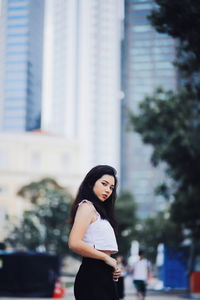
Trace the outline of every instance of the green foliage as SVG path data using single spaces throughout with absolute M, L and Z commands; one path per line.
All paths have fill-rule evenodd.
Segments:
M 136 220 L 136 204 L 131 194 L 127 192 L 123 192 L 118 198 L 115 211 L 116 217 L 118 224 L 118 232 L 117 236 L 119 249 L 119 253 L 124 256 L 127 256 L 129 252 L 131 245 L 131 243 L 134 237 L 135 228 Z
M 175 183 L 171 189 L 171 195 L 175 201 L 171 205 L 171 217 L 174 222 L 178 222 L 192 231 L 192 235 L 196 236 L 198 232 L 200 237 L 200 210 L 198 210 L 200 189 L 199 183 L 200 173 L 200 117 L 199 92 L 197 89 L 183 90 L 177 95 L 170 91 L 165 93 L 162 89 L 158 89 L 153 96 L 146 97 L 140 106 L 138 115 L 132 115 L 132 120 L 135 130 L 141 134 L 144 142 L 153 145 L 152 164 L 157 165 L 161 162 L 166 162 L 166 173 L 173 179 Z M 162 194 L 166 196 L 167 190 L 163 188 Z M 169 199 L 169 190 L 168 197 Z
M 158 32 L 167 34 L 176 39 L 177 49 L 177 58 L 175 64 L 177 66 L 181 80 L 179 81 L 182 88 L 179 93 L 167 92 L 159 88 L 152 96 L 146 97 L 140 105 L 138 114 L 133 114 L 131 118 L 132 123 L 136 132 L 140 133 L 144 142 L 153 146 L 152 163 L 156 166 L 160 163 L 164 164 L 168 177 L 171 179 L 169 184 L 164 183 L 156 189 L 156 194 L 161 194 L 168 200 L 170 205 L 169 212 L 169 219 L 165 219 L 161 214 L 155 218 L 147 219 L 142 226 L 141 235 L 138 231 L 138 240 L 147 248 L 153 251 L 148 254 L 155 258 L 155 246 L 160 242 L 174 246 L 180 244 L 183 238 L 182 234 L 186 228 L 192 240 L 192 246 L 195 246 L 200 237 L 200 212 L 199 208 L 200 200 L 199 198 L 200 192 L 199 180 L 200 176 L 200 95 L 200 48 L 198 27 L 200 27 L 200 2 L 187 0 L 155 0 L 156 4 L 149 18 L 152 24 Z
M 200 49 L 199 37 L 200 19 L 200 1 L 180 0 L 154 0 L 158 5 L 152 12 L 150 18 L 152 24 L 158 32 L 166 33 L 178 40 L 178 59 L 177 61 L 179 69 L 183 70 L 182 76 L 187 77 L 194 73 L 200 71 L 200 61 L 199 57 Z
M 46 178 L 40 181 L 32 183 L 22 188 L 18 194 L 25 198 L 32 204 L 32 208 L 29 210 L 24 212 L 23 217 L 19 226 L 15 226 L 7 240 L 10 244 L 19 249 L 24 248 L 30 250 L 36 250 L 42 247 L 46 252 L 65 255 L 67 252 L 67 243 L 69 231 L 69 227 L 67 223 L 69 214 L 69 207 L 71 200 L 69 194 L 52 179 Z
M 193 240 L 193 242 L 199 241 L 200 239 L 200 200 L 199 196 L 200 194 L 200 188 L 198 184 L 194 185 L 190 184 L 192 185 L 186 186 L 181 186 L 175 193 L 175 200 L 173 204 L 172 202 L 171 209 L 171 218 L 180 224 L 183 224 L 185 228 L 190 230 L 191 232 L 191 236 Z
M 141 134 L 144 142 L 153 145 L 154 149 L 152 157 L 152 163 L 156 166 L 159 162 L 164 161 L 167 163 L 167 173 L 175 180 L 187 183 L 198 180 L 199 176 L 200 156 L 200 138 L 199 134 L 200 126 L 200 121 L 199 117 L 200 113 L 200 109 L 198 95 L 197 91 L 185 90 L 176 95 L 171 91 L 165 93 L 162 89 L 158 89 L 153 96 L 146 97 L 140 105 L 138 115 L 132 115 L 132 121 L 134 125 L 134 129 Z
M 145 249 L 145 253 L 149 260 L 155 263 L 157 252 L 157 248 L 160 243 L 164 244 L 175 249 L 179 247 L 180 243 L 184 240 L 181 225 L 173 222 L 169 219 L 169 212 L 160 212 L 154 217 L 150 217 L 142 221 L 136 226 L 137 230 L 136 236 L 141 248 Z
M 173 179 L 172 184 L 167 187 L 165 183 L 156 190 L 171 201 L 170 214 L 171 220 L 190 230 L 193 241 L 199 239 L 200 235 L 200 218 L 199 201 L 200 188 L 199 184 L 200 168 L 200 91 L 199 82 L 200 60 L 199 56 L 200 48 L 198 28 L 200 24 L 200 2 L 185 0 L 181 1 L 177 0 L 156 0 L 157 5 L 149 17 L 152 24 L 158 32 L 166 33 L 177 39 L 177 43 L 178 47 L 176 64 L 180 71 L 181 76 L 186 81 L 182 81 L 182 90 L 176 94 L 171 91 L 165 92 L 161 89 L 158 89 L 153 96 L 149 96 L 141 103 L 138 115 L 132 115 L 132 122 L 136 131 L 140 133 L 144 142 L 153 145 L 152 164 L 157 165 L 161 162 L 165 163 L 167 175 Z

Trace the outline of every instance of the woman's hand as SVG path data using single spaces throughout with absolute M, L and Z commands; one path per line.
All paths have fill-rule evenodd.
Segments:
M 121 273 L 121 269 L 118 267 L 114 270 L 113 275 L 113 280 L 117 282 L 119 277 L 120 277 Z
M 114 270 L 118 269 L 117 268 L 117 261 L 115 259 L 108 255 L 106 255 L 104 259 L 104 262 L 108 265 L 112 267 L 113 267 Z
M 118 281 L 118 277 L 119 278 L 121 274 L 121 270 L 117 265 L 117 261 L 113 258 L 112 257 L 107 255 L 104 260 L 106 264 L 107 264 L 113 267 L 114 271 L 113 272 L 113 279 L 114 281 Z

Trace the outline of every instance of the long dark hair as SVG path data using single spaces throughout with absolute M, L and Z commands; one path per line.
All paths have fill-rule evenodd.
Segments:
M 72 205 L 71 212 L 71 216 L 70 223 L 73 224 L 78 205 L 81 201 L 85 199 L 91 201 L 96 209 L 100 215 L 102 219 L 106 219 L 110 222 L 114 229 L 116 229 L 116 224 L 114 216 L 114 208 L 116 197 L 117 178 L 116 176 L 117 172 L 116 171 L 113 167 L 106 165 L 98 165 L 91 169 L 87 174 L 82 182 L 80 186 L 74 202 Z M 104 175 L 109 175 L 113 176 L 115 181 L 114 188 L 111 195 L 110 196 L 105 202 L 100 201 L 94 192 L 93 193 L 93 188 L 96 181 Z

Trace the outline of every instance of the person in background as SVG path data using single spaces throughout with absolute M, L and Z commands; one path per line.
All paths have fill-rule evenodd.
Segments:
M 139 250 L 139 259 L 134 263 L 133 268 L 133 281 L 136 291 L 136 293 L 138 300 L 144 300 L 146 295 L 146 287 L 150 269 L 149 268 L 149 263 L 145 257 L 144 255 L 144 251 L 143 250 Z
M 118 252 L 118 248 L 115 235 L 115 231 L 114 206 L 116 198 L 116 192 L 117 182 L 116 171 L 113 167 L 105 165 L 100 165 L 91 169 L 86 176 L 80 186 L 75 200 L 72 206 L 71 215 L 71 221 L 72 227 L 69 238 L 68 244 L 70 249 L 82 256 L 82 263 L 76 277 L 74 287 L 75 300 L 118 300 L 117 289 L 116 283 L 121 273 L 120 269 L 117 265 L 117 261 L 111 255 Z

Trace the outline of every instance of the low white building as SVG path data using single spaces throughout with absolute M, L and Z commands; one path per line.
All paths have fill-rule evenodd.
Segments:
M 21 187 L 28 184 L 33 181 L 37 181 L 45 177 L 50 177 L 55 179 L 58 183 L 69 191 L 73 195 L 74 195 L 86 171 L 82 168 L 81 149 L 79 141 L 75 140 L 68 140 L 65 138 L 38 131 L 40 132 L 10 133 L 0 133 L 0 218 L 0 238 L 3 238 L 4 225 L 7 213 L 11 216 L 20 216 L 27 205 L 26 201 L 17 196 L 17 193 Z

